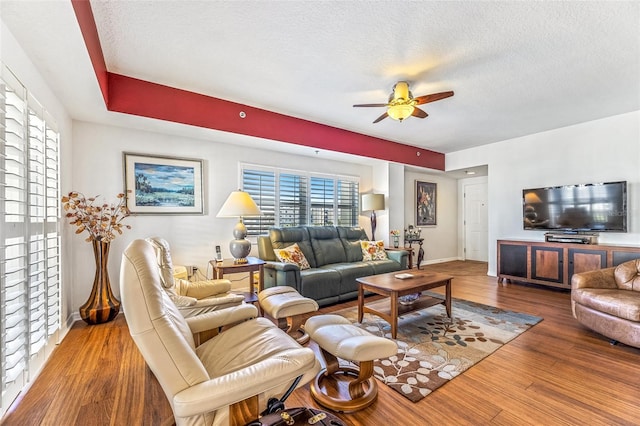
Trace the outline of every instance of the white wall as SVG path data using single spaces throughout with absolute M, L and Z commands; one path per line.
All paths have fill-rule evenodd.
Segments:
M 405 228 L 405 211 L 411 208 L 411 204 L 412 198 L 406 199 L 404 177 L 405 169 L 405 165 L 394 163 L 389 163 L 389 194 L 387 202 L 387 208 L 389 216 L 389 226 L 386 230 L 386 238 L 389 245 L 393 245 L 389 234 L 391 230 L 400 230 L 400 244 L 402 244 L 403 229 Z
M 366 191 L 372 188 L 372 167 L 362 165 L 255 149 L 229 144 L 185 138 L 84 122 L 74 121 L 73 182 L 67 184 L 63 192 L 74 190 L 82 192 L 86 195 L 102 195 L 108 203 L 115 199 L 116 194 L 123 191 L 123 152 L 130 152 L 204 159 L 205 215 L 137 215 L 125 219 L 132 227 L 112 243 L 109 264 L 110 277 L 114 292 L 118 295 L 120 261 L 122 252 L 129 242 L 134 239 L 157 235 L 167 239 L 171 246 L 173 261 L 177 264 L 198 266 L 202 272 L 207 272 L 208 261 L 214 257 L 214 245 L 220 244 L 225 257 L 230 257 L 228 246 L 236 219 L 220 219 L 215 216 L 230 192 L 240 187 L 239 174 L 239 162 L 332 174 L 359 176 L 362 190 Z M 73 247 L 73 284 L 72 306 L 79 307 L 89 295 L 95 271 L 91 246 L 85 242 L 83 236 L 74 236 L 68 241 Z M 361 216 L 361 224 L 366 230 L 370 226 L 368 216 Z M 254 245 L 252 255 L 257 255 L 257 249 Z
M 544 231 L 524 231 L 522 224 L 522 189 L 537 187 L 624 180 L 628 181 L 628 233 L 600 233 L 599 243 L 640 246 L 640 111 L 629 113 L 527 136 L 448 154 L 446 158 L 446 170 L 454 170 L 487 164 L 489 172 L 489 275 L 496 275 L 496 243 L 498 239 L 522 239 L 544 241 Z
M 458 225 L 457 221 L 458 211 L 458 189 L 456 180 L 448 177 L 442 173 L 420 173 L 410 170 L 406 170 L 404 180 L 405 202 L 405 210 L 404 214 L 405 228 L 411 224 L 416 226 L 416 204 L 415 181 L 431 182 L 437 184 L 436 226 L 421 227 L 421 235 L 424 239 L 423 248 L 426 253 L 422 264 L 434 263 L 458 259 Z M 418 244 L 414 246 L 417 260 Z

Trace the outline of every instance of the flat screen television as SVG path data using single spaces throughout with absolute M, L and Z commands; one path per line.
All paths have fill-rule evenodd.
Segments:
M 567 233 L 594 232 L 627 232 L 627 181 L 622 181 L 614 182 L 573 185 L 528 189 L 523 189 L 523 221 L 525 230 L 550 230 Z

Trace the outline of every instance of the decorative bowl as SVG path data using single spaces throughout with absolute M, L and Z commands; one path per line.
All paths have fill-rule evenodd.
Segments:
M 422 293 L 416 293 L 407 295 L 398 298 L 399 303 L 403 305 L 410 305 L 416 302 L 419 298 L 421 294 Z

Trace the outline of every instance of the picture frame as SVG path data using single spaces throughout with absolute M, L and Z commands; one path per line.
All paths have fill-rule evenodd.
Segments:
M 168 214 L 172 215 L 185 214 L 197 215 L 204 214 L 203 191 L 203 160 L 195 159 L 123 152 L 125 192 L 127 199 L 127 206 L 132 214 Z
M 416 226 L 437 226 L 437 184 L 435 183 L 425 182 L 416 180 L 415 201 L 416 199 Z

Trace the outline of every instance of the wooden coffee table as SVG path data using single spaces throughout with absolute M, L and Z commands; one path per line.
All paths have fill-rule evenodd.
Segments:
M 453 277 L 449 275 L 417 270 L 410 270 L 363 277 L 356 280 L 359 284 L 358 295 L 358 322 L 362 322 L 363 316 L 365 312 L 379 316 L 390 323 L 392 339 L 397 337 L 397 322 L 398 316 L 442 303 L 446 309 L 447 316 L 451 319 L 451 282 Z M 445 285 L 445 298 L 421 295 L 419 299 L 409 305 L 404 305 L 398 302 L 399 297 L 420 292 Z M 364 305 L 364 295 L 365 290 L 388 298 Z M 411 278 L 402 279 L 394 277 L 400 274 L 412 274 Z

